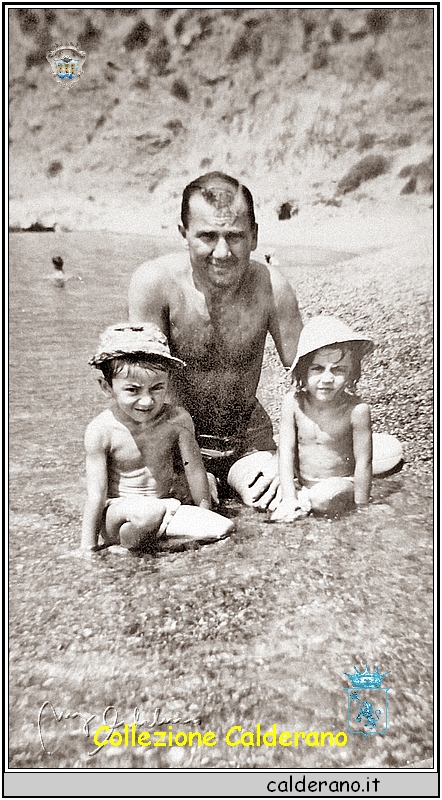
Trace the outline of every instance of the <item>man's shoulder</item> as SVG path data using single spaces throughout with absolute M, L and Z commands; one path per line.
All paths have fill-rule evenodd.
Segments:
M 159 281 L 163 282 L 169 280 L 173 281 L 177 279 L 179 275 L 189 271 L 190 265 L 188 254 L 185 252 L 172 252 L 154 259 L 147 260 L 140 265 L 133 274 L 132 281 L 141 281 L 152 283 Z
M 250 262 L 250 272 L 257 277 L 263 280 L 270 281 L 271 279 L 271 272 L 268 265 L 263 263 L 260 261 L 251 258 L 249 264 Z
M 277 300 L 281 296 L 286 297 L 293 294 L 293 290 L 289 282 L 280 269 L 274 266 L 263 263 L 254 259 L 250 259 L 250 274 L 255 282 L 261 289 L 267 287 Z

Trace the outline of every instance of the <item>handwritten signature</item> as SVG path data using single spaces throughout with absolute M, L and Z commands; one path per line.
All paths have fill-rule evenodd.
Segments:
M 90 723 L 96 718 L 95 714 L 88 716 L 77 711 L 65 710 L 57 712 L 52 703 L 45 701 L 39 709 L 37 725 L 41 744 L 44 751 L 47 755 L 52 755 L 52 752 L 47 749 L 43 735 L 43 713 L 47 708 L 52 711 L 53 718 L 58 723 L 69 719 L 73 720 L 77 719 L 82 722 L 81 729 L 87 739 L 91 736 L 90 727 Z M 145 720 L 140 719 L 141 715 L 139 709 L 135 707 L 131 724 L 144 729 L 150 729 L 164 725 L 181 723 L 196 726 L 201 726 L 201 718 L 191 718 L 183 719 L 179 717 L 175 718 L 171 718 L 167 717 L 161 718 L 161 707 L 155 708 L 152 721 L 149 723 Z M 124 720 L 119 720 L 118 709 L 112 705 L 105 708 L 102 717 L 103 725 L 109 728 L 109 737 L 116 730 L 126 724 Z M 92 756 L 98 753 L 101 747 L 99 746 L 87 755 Z

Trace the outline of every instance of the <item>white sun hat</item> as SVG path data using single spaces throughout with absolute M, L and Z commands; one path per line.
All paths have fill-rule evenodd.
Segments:
M 350 343 L 357 343 L 361 356 L 371 353 L 375 347 L 374 341 L 370 338 L 358 332 L 353 330 L 346 324 L 339 319 L 331 316 L 324 315 L 320 315 L 310 319 L 303 328 L 300 335 L 296 357 L 290 369 L 290 373 L 293 373 L 300 360 L 306 356 L 322 348 L 331 346 L 335 344 Z

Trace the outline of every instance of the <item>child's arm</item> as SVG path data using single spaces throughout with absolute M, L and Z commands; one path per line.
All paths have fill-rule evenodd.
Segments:
M 107 495 L 107 456 L 104 433 L 101 427 L 93 421 L 87 428 L 85 436 L 86 460 L 86 474 L 87 496 L 83 517 L 81 544 L 81 550 L 90 551 L 97 548 L 99 531 L 100 532 Z
M 372 478 L 372 436 L 370 407 L 364 403 L 359 403 L 353 410 L 351 416 L 351 420 L 353 432 L 353 449 L 355 462 L 354 481 L 354 500 L 357 505 L 365 504 L 369 502 Z
M 188 423 L 180 426 L 179 441 L 179 447 L 186 477 L 194 505 L 207 509 L 211 509 L 211 495 L 206 471 L 203 464 L 201 454 L 193 432 L 193 422 L 191 429 Z
M 292 522 L 297 516 L 295 512 L 299 507 L 294 481 L 295 477 L 295 456 L 297 444 L 295 417 L 296 401 L 292 393 L 288 393 L 282 401 L 279 435 L 279 474 L 282 499 L 280 504 L 272 515 L 272 521 L 279 521 Z

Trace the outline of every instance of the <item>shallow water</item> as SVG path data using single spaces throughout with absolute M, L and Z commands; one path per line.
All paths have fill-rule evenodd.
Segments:
M 141 237 L 81 233 L 77 234 L 26 234 L 11 236 L 10 277 L 10 526 L 11 764 L 15 768 L 183 767 L 309 767 L 402 766 L 431 756 L 432 609 L 431 480 L 410 469 L 374 484 L 372 506 L 337 520 L 309 518 L 293 526 L 269 524 L 268 516 L 228 502 L 224 511 L 237 519 L 237 533 L 224 542 L 179 553 L 144 557 L 98 556 L 90 563 L 60 557 L 78 545 L 84 492 L 83 435 L 87 423 L 104 406 L 94 370 L 87 365 L 102 328 L 125 317 L 128 279 L 138 262 L 170 249 L 167 244 Z M 44 755 L 36 732 L 37 711 L 44 701 L 100 717 L 107 705 L 115 704 L 127 721 L 136 705 L 149 717 L 158 705 L 171 716 L 202 716 L 204 730 L 215 730 L 219 744 L 213 748 L 173 748 L 165 753 L 104 748 L 96 758 L 86 756 L 91 744 L 70 720 L 47 726 L 52 747 L 58 738 L 58 754 Z M 278 725 L 278 730 L 346 731 L 346 673 L 366 664 L 390 671 L 390 727 L 383 737 L 350 736 L 345 748 L 229 748 L 222 739 L 230 725 Z M 261 391 L 276 420 L 285 377 L 268 350 Z M 62 290 L 49 281 L 52 256 L 61 254 L 72 277 Z M 304 263 L 297 270 L 321 273 L 322 264 Z

